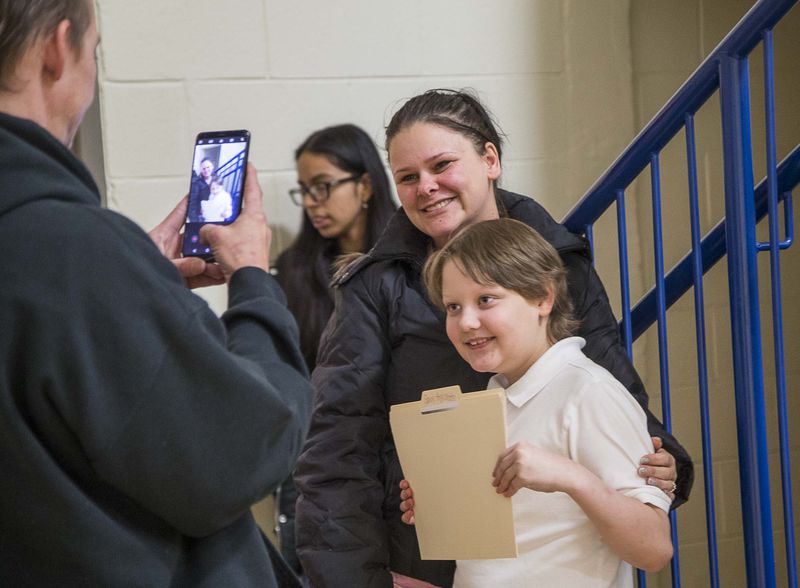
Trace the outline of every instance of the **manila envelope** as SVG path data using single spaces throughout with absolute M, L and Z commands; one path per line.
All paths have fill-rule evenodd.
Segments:
M 517 553 L 511 499 L 496 493 L 492 482 L 492 472 L 499 455 L 506 447 L 505 396 L 503 389 L 498 389 L 462 394 L 458 385 L 423 392 L 421 401 L 395 405 L 390 408 L 390 421 L 396 447 L 403 471 L 414 492 L 415 508 L 415 524 L 422 560 L 487 559 L 516 557 Z

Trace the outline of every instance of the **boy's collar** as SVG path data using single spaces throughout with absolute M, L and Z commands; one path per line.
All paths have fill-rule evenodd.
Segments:
M 513 384 L 508 387 L 506 378 L 501 374 L 497 374 L 490 379 L 487 389 L 501 387 L 505 389 L 507 401 L 519 409 L 542 390 L 561 370 L 565 363 L 585 346 L 585 340 L 580 337 L 569 337 L 559 341 L 549 348 L 528 370 L 522 377 Z

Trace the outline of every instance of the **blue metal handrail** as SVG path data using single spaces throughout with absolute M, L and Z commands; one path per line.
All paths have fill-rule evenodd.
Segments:
M 776 165 L 772 29 L 798 0 L 759 0 L 566 216 L 563 222 L 571 231 L 584 234 L 592 242 L 594 224 L 616 201 L 622 305 L 621 333 L 628 353 L 632 354 L 632 341 L 657 322 L 662 409 L 665 426 L 671 431 L 666 318 L 666 310 L 694 285 L 699 392 L 709 553 L 710 585 L 719 587 L 711 448 L 703 289 L 703 274 L 727 253 L 731 315 L 731 329 L 743 523 L 748 586 L 776 586 L 772 530 L 763 367 L 760 330 L 759 289 L 756 256 L 759 251 L 769 251 L 770 258 L 778 416 L 788 580 L 791 586 L 798 586 L 793 527 L 792 492 L 789 463 L 788 425 L 778 253 L 793 243 L 792 191 L 800 180 L 800 146 L 796 147 L 780 165 Z M 664 275 L 661 206 L 660 152 L 684 128 L 686 133 L 692 249 L 668 274 Z M 703 238 L 700 233 L 694 115 L 718 89 L 722 119 L 726 217 Z M 633 309 L 630 305 L 624 190 L 649 166 L 650 172 L 654 239 L 655 285 Z M 750 118 L 749 54 L 760 42 L 764 45 L 767 164 L 767 177 L 754 188 Z M 770 241 L 761 243 L 755 239 L 756 223 L 768 214 Z M 677 552 L 671 567 L 673 586 L 681 585 Z M 783 201 L 785 239 L 779 237 L 778 208 Z M 676 518 L 672 512 L 673 542 L 677 547 Z M 639 573 L 639 586 L 645 586 L 645 576 Z
M 777 181 L 778 197 L 784 204 L 784 211 L 786 231 L 786 238 L 781 244 L 781 248 L 787 248 L 793 241 L 793 219 L 792 191 L 800 182 L 800 144 L 778 166 Z M 690 252 L 673 266 L 665 278 L 667 292 L 666 303 L 667 309 L 683 296 L 693 285 L 692 268 L 692 256 Z M 726 255 L 725 232 L 725 220 L 723 219 L 707 233 L 701 242 L 702 258 L 702 274 L 706 273 Z M 643 296 L 631 311 L 631 330 L 633 341 L 640 337 L 656 319 L 657 315 L 656 295 L 654 287 Z M 755 188 L 756 220 L 761 221 L 768 213 L 768 181 L 765 177 Z
M 761 0 L 750 10 L 643 129 L 617 159 L 601 176 L 564 218 L 562 222 L 570 230 L 577 233 L 583 233 L 588 225 L 592 225 L 615 200 L 615 192 L 630 185 L 649 164 L 651 153 L 660 152 L 683 127 L 685 113 L 694 114 L 713 94 L 719 87 L 719 63 L 722 56 L 746 56 L 760 41 L 763 30 L 773 28 L 798 0 Z
M 243 151 L 234 156 L 218 168 L 216 173 L 223 180 L 225 189 L 235 197 L 240 191 L 244 168 L 244 161 L 245 155 Z

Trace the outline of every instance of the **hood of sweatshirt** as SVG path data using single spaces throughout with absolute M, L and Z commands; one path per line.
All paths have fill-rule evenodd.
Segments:
M 95 181 L 86 167 L 73 153 L 46 130 L 32 121 L 0 113 L 0 217 L 20 206 L 41 199 L 56 199 L 60 201 L 100 205 L 100 196 Z

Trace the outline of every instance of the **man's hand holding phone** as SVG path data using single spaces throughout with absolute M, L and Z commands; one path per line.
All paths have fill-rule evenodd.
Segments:
M 210 245 L 217 263 L 210 263 L 198 257 L 180 257 L 182 237 L 180 233 L 186 217 L 187 197 L 183 198 L 164 220 L 148 234 L 162 253 L 175 264 L 189 287 L 193 288 L 225 283 L 238 268 L 253 266 L 269 271 L 269 249 L 271 242 L 271 231 L 267 224 L 266 217 L 263 211 L 263 196 L 259 185 L 255 168 L 248 163 L 243 196 L 243 210 L 239 217 L 229 225 L 206 224 L 201 230 L 202 240 Z
M 188 197 L 184 197 L 168 215 L 163 221 L 148 233 L 151 238 L 163 255 L 172 261 L 184 279 L 188 287 L 193 288 L 223 284 L 225 280 L 221 268 L 217 265 L 196 257 L 181 257 L 180 249 L 182 240 L 181 233 L 186 215 Z
M 237 270 L 244 267 L 257 267 L 269 272 L 269 252 L 272 235 L 263 208 L 263 196 L 258 182 L 255 168 L 248 163 L 244 186 L 242 211 L 236 220 L 229 225 L 207 224 L 200 229 L 201 240 L 211 246 L 214 257 L 224 276 L 225 281 L 229 280 L 232 274 Z

